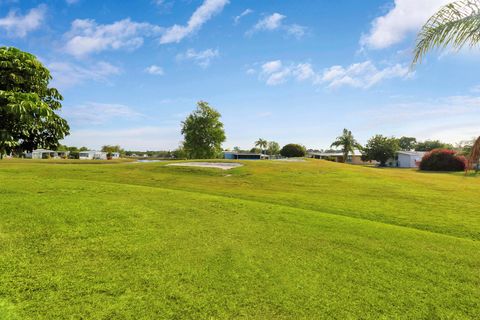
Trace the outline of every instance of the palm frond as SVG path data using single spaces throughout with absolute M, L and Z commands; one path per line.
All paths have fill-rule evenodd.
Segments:
M 458 50 L 468 43 L 472 47 L 476 45 L 480 42 L 480 0 L 461 0 L 446 5 L 430 18 L 422 28 L 417 37 L 412 66 L 421 61 L 427 52 L 435 48 L 443 49 L 449 45 Z

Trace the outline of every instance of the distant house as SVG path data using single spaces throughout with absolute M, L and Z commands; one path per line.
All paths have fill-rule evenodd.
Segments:
M 59 156 L 57 152 L 55 151 L 43 149 L 39 149 L 35 150 L 31 151 L 33 152 L 25 153 L 25 158 L 34 159 L 43 159 L 58 158 Z
M 391 159 L 387 161 L 387 165 L 392 166 L 390 167 L 409 168 L 415 168 L 419 167 L 419 165 L 423 157 L 426 153 L 427 152 L 411 151 L 398 151 L 396 154 L 396 159 Z
M 88 151 L 83 151 L 79 152 L 79 159 L 82 160 L 107 160 L 107 153 L 105 152 L 90 150 Z
M 268 155 L 261 154 L 257 153 L 239 152 L 231 152 L 227 151 L 229 152 L 223 152 L 224 156 L 225 159 L 234 160 L 265 160 L 270 158 L 270 156 Z
M 311 152 L 307 154 L 310 158 L 328 160 L 336 162 L 343 162 L 344 156 L 342 152 Z M 354 150 L 353 154 L 349 152 L 349 154 L 345 162 L 345 163 L 354 164 L 367 164 L 372 162 L 363 161 L 362 158 L 362 153 L 358 150 Z
M 111 158 L 114 159 L 119 159 L 120 157 L 120 153 L 118 152 L 112 152 L 111 154 Z

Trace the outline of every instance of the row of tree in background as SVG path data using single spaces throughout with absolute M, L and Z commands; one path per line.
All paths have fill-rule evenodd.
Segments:
M 369 139 L 364 147 L 357 142 L 351 131 L 344 129 L 342 135 L 336 138 L 331 147 L 339 148 L 343 154 L 344 162 L 347 159 L 349 154 L 353 154 L 355 150 L 361 150 L 363 161 L 377 161 L 384 167 L 387 161 L 395 157 L 396 152 L 401 151 L 429 151 L 441 149 L 452 150 L 461 155 L 469 155 L 475 142 L 474 140 L 461 142 L 455 147 L 451 144 L 442 142 L 437 140 L 418 141 L 413 137 L 403 137 L 399 138 L 376 135 Z

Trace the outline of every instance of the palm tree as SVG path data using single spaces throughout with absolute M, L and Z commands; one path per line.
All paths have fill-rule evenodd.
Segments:
M 468 44 L 471 48 L 480 42 L 480 0 L 460 0 L 448 4 L 443 7 L 428 20 L 422 28 L 417 37 L 416 46 L 414 53 L 413 65 L 421 61 L 427 52 L 434 48 L 439 48 L 443 49 L 450 45 L 455 49 L 459 49 Z
M 480 158 L 480 137 L 478 137 L 474 143 L 470 152 L 470 154 L 468 158 L 468 162 L 467 164 L 466 171 L 467 173 L 469 169 L 474 169 L 476 173 L 479 170 L 478 165 Z
M 266 149 L 268 145 L 268 141 L 260 138 L 256 141 L 255 142 L 255 147 L 259 147 L 261 149 L 262 153 L 263 153 L 265 149 Z
M 450 3 L 444 6 L 428 20 L 422 28 L 417 37 L 416 47 L 414 51 L 413 65 L 421 61 L 427 52 L 434 48 L 439 48 L 443 49 L 450 45 L 455 49 L 460 49 L 466 45 L 473 47 L 480 43 L 480 0 L 461 0 Z M 480 136 L 474 143 L 468 160 L 467 171 L 473 165 L 477 165 L 480 157 Z
M 361 145 L 355 140 L 353 135 L 351 131 L 344 129 L 342 135 L 336 138 L 336 139 L 331 145 L 331 147 L 342 147 L 343 159 L 344 164 L 347 160 L 349 153 L 353 154 L 355 149 L 357 148 L 361 148 Z

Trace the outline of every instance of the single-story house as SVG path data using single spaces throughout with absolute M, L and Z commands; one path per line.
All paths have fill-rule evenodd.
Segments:
M 79 159 L 82 160 L 107 160 L 107 153 L 105 152 L 90 150 L 88 151 L 83 151 L 79 152 Z
M 34 159 L 43 159 L 58 158 L 59 156 L 57 152 L 55 151 L 43 149 L 36 149 L 31 152 L 27 153 L 25 153 L 25 158 Z
M 265 160 L 270 158 L 270 156 L 268 155 L 256 153 L 240 152 L 223 152 L 224 156 L 225 159 L 236 160 Z
M 397 151 L 395 159 L 391 159 L 387 161 L 387 165 L 392 167 L 407 168 L 415 168 L 419 167 L 419 165 L 423 157 L 426 153 L 427 152 L 411 151 Z
M 112 152 L 111 154 L 111 158 L 114 159 L 119 159 L 120 157 L 120 153 L 118 152 Z
M 310 152 L 308 155 L 310 158 L 328 160 L 336 162 L 343 162 L 344 156 L 342 152 Z M 367 164 L 372 162 L 363 161 L 362 158 L 362 153 L 358 150 L 354 150 L 353 154 L 349 152 L 349 154 L 345 162 L 345 163 L 354 164 Z

